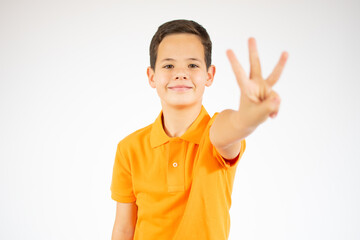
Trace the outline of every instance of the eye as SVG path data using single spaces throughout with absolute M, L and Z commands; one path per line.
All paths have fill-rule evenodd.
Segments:
M 194 64 L 189 64 L 189 67 L 192 68 L 198 68 L 198 65 Z
M 163 68 L 169 69 L 175 67 L 173 65 L 169 64 L 167 66 L 166 64 Z

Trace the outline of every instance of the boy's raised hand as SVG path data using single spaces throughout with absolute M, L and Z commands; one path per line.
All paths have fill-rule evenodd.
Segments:
M 260 124 L 266 120 L 269 116 L 273 118 L 276 116 L 279 110 L 280 102 L 280 98 L 276 92 L 272 90 L 272 86 L 277 82 L 286 63 L 288 56 L 288 52 L 283 52 L 277 64 L 269 77 L 265 80 L 262 76 L 260 62 L 255 39 L 250 37 L 248 43 L 249 47 L 250 69 L 250 76 L 248 77 L 236 57 L 232 50 L 227 50 L 227 55 L 230 62 L 239 86 L 240 87 L 241 95 L 240 104 L 237 116 L 237 122 L 243 127 L 255 129 Z

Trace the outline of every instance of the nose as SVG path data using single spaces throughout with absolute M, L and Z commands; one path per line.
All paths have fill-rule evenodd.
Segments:
M 188 75 L 187 71 L 184 69 L 178 69 L 178 71 L 176 71 L 174 78 L 175 76 L 175 80 L 187 80 L 189 78 Z
M 188 78 L 184 75 L 177 75 L 175 78 L 175 80 L 185 80 Z

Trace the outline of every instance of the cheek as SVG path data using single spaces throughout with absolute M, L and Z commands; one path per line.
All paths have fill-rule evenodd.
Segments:
M 198 73 L 194 75 L 193 76 L 193 80 L 194 84 L 198 87 L 204 87 L 207 79 L 207 74 L 202 73 Z
M 163 78 L 159 79 L 159 80 L 158 84 L 159 82 L 159 87 L 163 88 L 167 86 L 169 82 L 167 79 L 168 78 Z
M 157 75 L 155 79 L 156 87 L 157 88 L 161 88 L 167 84 L 166 78 L 167 80 L 166 76 L 162 75 Z

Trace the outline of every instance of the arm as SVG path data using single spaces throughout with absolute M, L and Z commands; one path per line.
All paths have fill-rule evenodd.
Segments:
M 210 139 L 212 143 L 221 155 L 227 159 L 234 159 L 239 153 L 241 145 L 241 140 L 249 135 L 263 122 L 269 117 L 275 118 L 279 110 L 280 102 L 280 96 L 270 88 L 277 82 L 285 65 L 288 55 L 286 51 L 282 54 L 278 63 L 269 77 L 265 81 L 262 77 L 260 63 L 256 46 L 255 38 L 249 38 L 250 72 L 250 77 L 247 77 L 245 72 L 232 51 L 228 49 L 227 54 L 241 91 L 241 96 L 239 108 L 237 111 L 227 109 L 219 113 L 212 125 L 210 131 Z
M 132 240 L 135 231 L 135 227 L 137 219 L 137 207 L 135 202 L 129 203 L 123 203 L 117 202 L 116 215 L 115 221 L 112 234 L 112 240 Z

